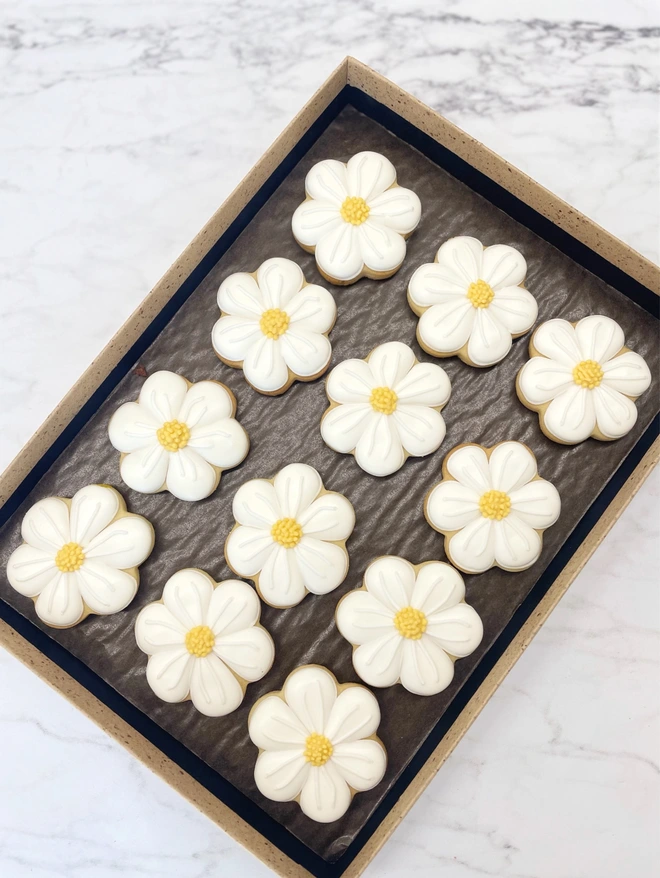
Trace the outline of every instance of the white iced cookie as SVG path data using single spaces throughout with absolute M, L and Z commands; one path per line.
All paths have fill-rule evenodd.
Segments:
M 438 449 L 445 436 L 445 423 L 440 411 L 450 398 L 451 386 L 447 373 L 436 364 L 418 362 L 411 348 L 400 342 L 388 342 L 375 348 L 365 360 L 352 359 L 341 362 L 331 372 L 326 381 L 326 391 L 331 404 L 322 417 L 321 434 L 327 445 L 337 452 L 354 454 L 356 461 L 363 470 L 375 476 L 386 476 L 400 469 L 408 456 L 419 457 L 429 455 Z
M 135 634 L 139 648 L 149 656 L 146 674 L 148 684 L 159 698 L 170 703 L 178 703 L 190 699 L 199 712 L 207 716 L 218 717 L 231 713 L 242 704 L 247 684 L 262 679 L 272 666 L 275 653 L 271 635 L 259 624 L 260 602 L 254 590 L 246 583 L 234 580 L 217 583 L 201 570 L 191 568 L 178 571 L 165 584 L 162 599 L 143 608 L 136 619 Z
M 354 647 L 353 664 L 357 674 L 367 684 L 377 687 L 387 687 L 400 683 L 411 693 L 424 696 L 435 695 L 448 687 L 453 680 L 455 660 L 469 655 L 480 645 L 483 634 L 483 625 L 477 612 L 465 602 L 465 587 L 462 577 L 454 568 L 443 562 L 431 561 L 415 566 L 400 557 L 384 556 L 371 563 L 365 572 L 363 587 L 344 596 L 337 605 L 336 620 L 339 631 Z
M 320 286 L 306 283 L 300 267 L 289 259 L 271 258 L 264 262 L 255 273 L 235 273 L 226 278 L 218 290 L 218 303 L 222 315 L 212 330 L 212 343 L 217 356 L 229 366 L 242 369 L 246 379 L 254 389 L 264 394 L 275 395 L 285 392 L 294 381 L 310 381 L 320 376 L 328 367 L 331 357 L 331 346 L 327 336 L 336 319 L 336 304 L 331 294 Z
M 395 168 L 386 157 L 377 153 L 366 151 L 353 156 L 347 164 L 334 160 L 326 160 L 315 164 L 307 174 L 305 182 L 306 199 L 296 210 L 292 219 L 292 231 L 296 240 L 307 252 L 314 253 L 319 271 L 325 278 L 338 285 L 348 285 L 365 276 L 375 279 L 389 278 L 400 268 L 406 253 L 406 239 L 418 225 L 421 217 L 421 205 L 418 196 L 410 190 L 397 185 Z
M 634 400 L 647 390 L 651 383 L 651 373 L 643 357 L 625 347 L 623 330 L 613 319 L 600 315 L 591 315 L 574 324 L 562 319 L 554 319 L 542 324 L 534 333 L 529 346 L 531 358 L 518 373 L 516 387 L 519 398 L 526 407 L 537 412 L 543 433 L 555 442 L 572 445 L 591 437 L 603 441 L 617 440 L 627 434 L 637 422 L 637 410 Z
M 250 738 L 260 751 L 255 766 L 255 783 L 266 798 L 279 802 L 297 801 L 306 817 L 321 823 L 335 822 L 345 814 L 355 793 L 372 789 L 383 779 L 387 762 L 386 752 L 376 734 L 380 721 L 380 710 L 376 697 L 364 687 L 354 684 L 338 684 L 333 674 L 323 667 L 311 665 L 299 667 L 288 676 L 281 691 L 271 692 L 257 701 L 249 714 L 248 727 Z
M 72 498 L 50 497 L 39 501 L 29 509 L 22 522 L 21 533 L 25 542 L 12 553 L 7 564 L 7 575 L 10 585 L 21 594 L 34 599 L 37 614 L 44 623 L 55 628 L 67 628 L 76 625 L 90 614 L 109 615 L 124 609 L 134 599 L 139 583 L 138 567 L 148 558 L 154 544 L 154 530 L 149 521 L 141 516 L 127 512 L 123 498 L 114 488 L 102 485 L 90 485 L 79 490 Z
M 355 514 L 351 503 L 341 494 L 326 491 L 320 476 L 313 467 L 296 462 L 285 467 L 271 480 L 257 479 L 243 483 L 234 497 L 233 512 L 236 522 L 225 543 L 225 555 L 228 565 L 236 574 L 253 580 L 263 600 L 271 606 L 281 608 L 295 606 L 310 592 L 318 595 L 330 592 L 343 582 L 348 571 L 349 561 L 346 543 L 355 526 Z
M 248 455 L 249 439 L 243 427 L 235 420 L 236 402 L 232 392 L 219 382 L 209 380 L 192 384 L 180 375 L 167 371 L 159 371 L 146 378 L 137 401 L 124 404 L 113 415 L 109 424 L 109 437 L 112 444 L 121 453 L 120 466 L 121 477 L 129 487 L 142 493 L 155 493 L 167 490 L 180 500 L 195 501 L 207 497 L 217 488 L 222 470 L 237 466 Z
M 538 476 L 535 456 L 523 443 L 507 441 L 490 448 L 472 444 L 458 446 L 447 454 L 442 467 L 443 480 L 430 491 L 425 501 L 425 515 L 430 525 L 445 536 L 445 551 L 452 564 L 467 573 L 481 573 L 495 566 L 513 572 L 528 568 L 538 560 L 542 547 L 542 532 L 557 521 L 561 506 L 559 494 L 552 484 Z
M 421 347 L 427 352 L 438 357 L 457 356 L 469 365 L 486 368 L 501 361 L 511 349 L 512 339 L 526 333 L 535 322 L 538 311 L 536 300 L 522 285 L 526 274 L 526 261 L 520 252 L 510 246 L 498 244 L 484 248 L 480 241 L 467 235 L 449 239 L 438 250 L 434 263 L 421 265 L 414 273 L 407 288 L 410 307 L 419 317 L 417 337 Z

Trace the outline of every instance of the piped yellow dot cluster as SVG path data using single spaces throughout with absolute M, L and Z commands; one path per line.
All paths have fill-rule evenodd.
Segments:
M 488 308 L 494 297 L 494 292 L 491 286 L 483 280 L 479 280 L 470 284 L 467 293 L 467 297 L 475 308 Z
M 333 753 L 333 747 L 331 741 L 324 735 L 316 733 L 312 733 L 306 738 L 305 749 L 303 754 L 305 759 L 314 766 L 319 767 L 325 764 L 331 757 Z
M 169 452 L 176 452 L 187 446 L 190 439 L 190 430 L 186 424 L 177 420 L 172 420 L 165 423 L 157 432 L 157 438 L 162 447 Z
M 340 209 L 340 215 L 344 221 L 356 226 L 360 225 L 368 219 L 370 213 L 370 209 L 367 203 L 363 198 L 355 196 L 349 196 L 344 200 Z
M 587 359 L 580 362 L 575 366 L 572 373 L 575 384 L 587 389 L 593 389 L 599 386 L 603 379 L 604 373 L 599 363 L 591 359 Z
M 70 542 L 65 544 L 60 548 L 55 557 L 55 564 L 61 572 L 74 572 L 82 566 L 85 560 L 85 555 L 82 547 L 77 542 Z
M 479 506 L 482 516 L 494 520 L 501 520 L 505 518 L 509 515 L 511 507 L 511 498 L 504 492 L 496 490 L 489 490 L 480 497 Z
M 394 624 L 399 633 L 407 639 L 416 640 L 420 639 L 426 630 L 428 623 L 427 617 L 422 611 L 411 606 L 407 606 L 399 610 L 394 617 Z
M 205 657 L 211 653 L 215 642 L 215 636 L 210 628 L 205 625 L 199 625 L 189 630 L 186 635 L 185 642 L 186 648 L 191 655 L 201 658 Z
M 375 411 L 383 414 L 390 415 L 396 410 L 398 399 L 397 395 L 390 387 L 377 387 L 372 390 L 370 398 L 370 404 Z
M 271 339 L 277 339 L 287 331 L 289 324 L 289 317 L 286 312 L 278 308 L 270 308 L 263 312 L 260 321 L 260 328 L 263 334 Z
M 275 541 L 285 548 L 290 549 L 295 547 L 299 542 L 303 534 L 302 528 L 298 522 L 292 518 L 283 518 L 278 520 L 272 525 L 271 534 Z

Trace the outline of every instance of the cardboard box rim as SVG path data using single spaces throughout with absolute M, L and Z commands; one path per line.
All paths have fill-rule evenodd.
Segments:
M 349 57 L 339 65 L 226 200 L 107 345 L 0 477 L 0 501 L 3 505 L 44 454 L 157 315 L 296 144 L 347 85 L 355 87 L 399 115 L 562 229 L 656 294 L 660 293 L 660 269 L 648 260 L 412 96 L 359 61 Z M 364 871 L 458 743 L 647 477 L 660 456 L 660 439 L 656 439 L 461 713 L 390 812 L 342 874 L 347 878 L 356 878 Z M 183 770 L 4 621 L 0 620 L 0 643 L 228 833 L 282 877 L 301 878 L 311 873 L 287 856 Z

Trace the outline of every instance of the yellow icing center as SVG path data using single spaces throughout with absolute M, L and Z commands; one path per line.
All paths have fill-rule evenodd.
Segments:
M 480 497 L 479 506 L 482 516 L 495 520 L 501 520 L 507 517 L 511 508 L 511 501 L 509 496 L 504 492 L 496 490 L 489 490 Z
M 172 452 L 178 451 L 186 446 L 190 439 L 190 430 L 186 424 L 175 419 L 167 422 L 157 431 L 157 437 L 159 442 L 167 451 Z
M 305 759 L 313 765 L 319 767 L 325 764 L 331 757 L 333 753 L 333 747 L 331 742 L 326 736 L 316 733 L 312 733 L 306 738 L 304 754 Z
M 370 398 L 370 404 L 375 411 L 383 414 L 390 415 L 396 410 L 398 398 L 397 395 L 393 390 L 388 387 L 378 387 L 373 389 Z
M 81 546 L 75 542 L 70 542 L 65 544 L 60 548 L 55 557 L 55 563 L 59 570 L 65 573 L 77 571 L 83 564 L 85 560 L 85 555 Z
M 399 610 L 394 618 L 394 624 L 400 634 L 407 639 L 416 640 L 420 639 L 426 630 L 428 622 L 426 616 L 422 611 L 411 606 L 407 606 Z
M 277 339 L 288 330 L 289 322 L 289 317 L 286 312 L 278 308 L 270 308 L 263 312 L 260 321 L 260 328 L 263 334 L 271 339 Z
M 186 635 L 185 642 L 186 648 L 191 655 L 201 658 L 205 657 L 211 653 L 215 642 L 215 636 L 210 628 L 205 625 L 200 625 L 189 630 Z
M 591 359 L 587 359 L 580 362 L 575 366 L 572 373 L 575 384 L 588 389 L 593 389 L 599 386 L 603 379 L 604 373 L 599 363 Z
M 274 540 L 285 548 L 289 549 L 295 547 L 299 542 L 303 534 L 302 528 L 294 518 L 283 518 L 278 520 L 272 525 L 271 534 Z
M 488 283 L 480 279 L 470 284 L 467 291 L 467 297 L 475 308 L 488 308 L 494 297 L 494 291 Z
M 362 224 L 368 219 L 370 212 L 370 208 L 363 198 L 355 196 L 349 196 L 343 202 L 340 211 L 342 219 L 346 222 L 356 226 Z

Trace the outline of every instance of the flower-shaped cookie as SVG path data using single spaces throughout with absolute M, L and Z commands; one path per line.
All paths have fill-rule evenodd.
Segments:
M 382 780 L 387 762 L 385 749 L 375 734 L 381 721 L 377 699 L 365 687 L 354 684 L 339 685 L 329 670 L 319 666 L 303 666 L 292 672 L 286 680 L 283 689 L 262 697 L 251 710 L 248 722 L 249 736 L 260 751 L 255 767 L 255 781 L 261 793 L 269 799 L 280 802 L 297 801 L 306 816 L 318 822 L 329 823 L 340 819 L 347 810 L 355 792 L 370 790 Z
M 207 497 L 217 488 L 222 470 L 237 466 L 247 455 L 249 442 L 246 432 L 235 419 L 236 401 L 230 390 L 220 383 L 210 380 L 192 384 L 179 375 L 168 371 L 160 371 L 153 374 L 144 382 L 137 401 L 124 404 L 113 415 L 109 424 L 109 435 L 112 445 L 121 452 L 120 471 L 123 480 L 131 488 L 142 493 L 155 493 L 167 490 L 180 500 L 193 501 Z
M 351 284 L 363 276 L 378 279 L 389 277 L 400 268 L 406 253 L 406 239 L 418 225 L 421 217 L 421 205 L 416 193 L 397 185 L 395 168 L 387 158 L 377 153 L 367 151 L 355 155 L 345 164 L 335 160 L 325 160 L 315 164 L 307 174 L 305 182 L 306 200 L 296 210 L 292 219 L 292 231 L 297 242 L 306 250 L 314 253 L 320 273 L 334 284 L 343 285 Z
M 428 696 L 439 693 L 448 687 L 454 677 L 454 660 L 471 654 L 480 644 L 483 634 L 482 622 L 475 610 L 465 603 L 465 587 L 461 575 L 447 563 L 432 561 L 414 566 L 400 557 L 384 556 L 371 563 L 365 573 L 363 587 L 344 596 L 337 606 L 336 619 L 339 632 L 354 646 L 353 664 L 359 677 L 371 686 L 388 687 L 400 682 L 407 690 L 417 695 Z
M 637 409 L 634 400 L 649 388 L 652 374 L 642 356 L 625 347 L 623 330 L 613 319 L 600 315 L 591 315 L 574 324 L 562 319 L 554 319 L 542 324 L 535 332 L 530 342 L 530 359 L 520 370 L 517 380 L 518 396 L 525 406 L 539 413 L 540 427 L 547 437 L 562 444 L 576 444 L 590 437 L 605 441 L 619 439 L 632 429 L 637 419 Z
M 408 300 L 413 310 L 420 318 L 417 329 L 417 337 L 422 349 L 435 356 L 442 357 L 457 355 L 466 363 L 479 367 L 491 366 L 503 359 L 511 349 L 512 339 L 527 332 L 535 322 L 538 311 L 536 300 L 522 285 L 526 274 L 526 260 L 517 250 L 509 246 L 498 244 L 484 248 L 480 241 L 467 235 L 448 239 L 439 249 L 434 263 L 421 265 L 414 273 L 409 283 Z
M 295 380 L 310 381 L 325 372 L 331 358 L 331 346 L 327 336 L 334 324 L 336 316 L 336 304 L 331 294 L 321 286 L 306 283 L 302 271 L 296 263 L 284 258 L 271 258 L 264 262 L 254 274 L 242 273 L 232 274 L 223 281 L 218 292 L 218 302 L 222 315 L 213 327 L 212 342 L 217 356 L 228 365 L 242 369 L 246 379 L 254 389 L 265 394 L 276 395 L 287 390 Z
M 481 573 L 494 566 L 513 572 L 526 569 L 536 562 L 542 550 L 542 531 L 554 524 L 559 516 L 561 505 L 559 494 L 553 484 L 538 477 L 536 460 L 532 452 L 521 442 L 507 441 L 488 449 L 478 445 L 461 445 L 450 451 L 443 463 L 443 480 L 430 491 L 425 502 L 425 515 L 430 525 L 445 536 L 445 551 L 452 564 L 467 573 Z
M 324 414 L 321 423 L 321 434 L 327 445 L 337 452 L 354 454 L 357 462 L 362 469 L 374 476 L 386 476 L 400 469 L 408 456 L 419 457 L 429 455 L 438 449 L 445 436 L 445 423 L 440 411 L 449 399 L 451 386 L 445 371 L 436 364 L 418 362 L 410 348 L 401 342 L 388 342 L 375 348 L 365 360 L 352 359 L 341 362 L 329 373 L 325 388 L 331 404 Z
M 68 628 L 77 624 L 90 614 L 109 615 L 124 609 L 135 597 L 139 581 L 138 567 L 149 556 L 154 544 L 154 531 L 150 522 L 141 516 L 129 513 L 120 494 L 110 486 L 90 485 L 79 490 L 71 499 L 51 497 L 40 500 L 28 510 L 22 522 L 21 533 L 25 542 L 12 553 L 7 564 L 7 574 L 10 585 L 18 592 L 34 600 L 37 614 L 44 623 L 54 628 Z
M 309 593 L 326 594 L 343 582 L 348 571 L 349 561 L 345 544 L 355 525 L 355 515 L 352 505 L 343 495 L 325 490 L 320 475 L 312 466 L 296 463 L 285 467 L 271 480 L 257 479 L 246 482 L 238 489 L 233 502 L 233 513 L 237 523 L 228 536 L 225 547 L 225 555 L 228 565 L 236 574 L 253 580 L 263 600 L 272 606 L 284 608 L 296 605 Z
M 201 570 L 192 568 L 178 571 L 165 584 L 161 601 L 149 604 L 140 611 L 135 624 L 135 633 L 138 647 L 149 656 L 146 675 L 150 687 L 159 698 L 166 702 L 177 703 L 190 699 L 198 710 L 206 716 L 223 716 L 237 709 L 243 700 L 247 684 L 261 679 L 271 669 L 274 659 L 274 646 L 270 634 L 259 625 L 260 603 L 255 591 L 246 583 L 234 580 L 216 583 Z

